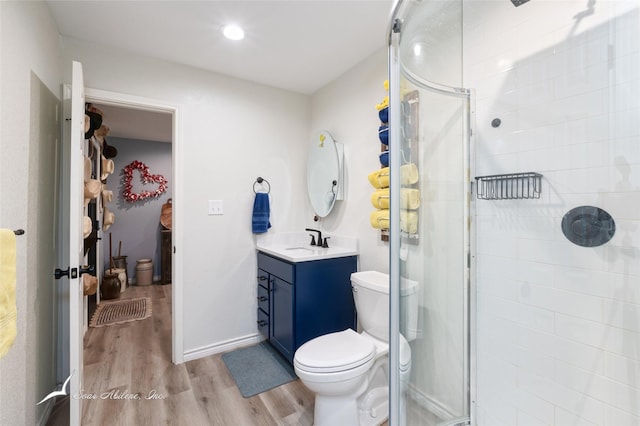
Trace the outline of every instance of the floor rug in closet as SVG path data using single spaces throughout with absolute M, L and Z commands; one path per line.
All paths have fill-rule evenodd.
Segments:
M 95 327 L 99 327 L 125 323 L 133 321 L 146 319 L 152 315 L 152 302 L 150 297 L 142 297 L 133 299 L 123 300 L 112 302 L 101 302 L 97 307 L 88 326 Z
M 243 397 L 250 397 L 297 379 L 292 366 L 267 342 L 265 341 L 255 345 L 242 348 L 223 354 L 222 358 L 233 378 Z

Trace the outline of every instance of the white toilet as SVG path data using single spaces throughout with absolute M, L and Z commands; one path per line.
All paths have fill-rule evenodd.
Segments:
M 352 289 L 359 321 L 363 330 L 360 334 L 350 329 L 321 336 L 307 342 L 298 349 L 294 356 L 294 369 L 301 381 L 315 394 L 314 426 L 368 426 L 379 425 L 388 418 L 388 394 L 389 372 L 388 358 L 389 320 L 389 275 L 374 271 L 364 271 L 351 274 Z M 406 338 L 400 334 L 400 383 L 407 383 L 411 365 L 411 351 Z M 415 330 L 417 322 L 417 303 L 411 301 L 405 311 L 408 329 Z M 401 297 L 415 299 L 415 282 L 403 280 Z

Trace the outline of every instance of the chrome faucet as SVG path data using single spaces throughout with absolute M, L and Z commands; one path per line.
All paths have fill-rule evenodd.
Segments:
M 311 234 L 312 238 L 310 245 L 322 246 L 323 242 L 322 238 L 322 234 L 320 230 L 308 228 L 304 229 L 307 231 L 316 232 L 318 233 L 317 244 L 316 241 L 315 236 Z

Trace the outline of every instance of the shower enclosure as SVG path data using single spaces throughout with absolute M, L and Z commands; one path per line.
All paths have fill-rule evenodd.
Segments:
M 396 0 L 389 25 L 390 101 L 391 251 L 390 425 L 640 425 L 640 3 L 636 0 Z M 418 327 L 405 320 L 409 310 L 402 297 L 406 280 L 418 283 Z M 406 204 L 407 190 L 420 192 L 420 206 L 412 211 Z M 406 167 L 418 168 L 418 182 L 406 179 Z M 411 353 L 411 370 L 399 368 L 406 361 L 406 341 Z

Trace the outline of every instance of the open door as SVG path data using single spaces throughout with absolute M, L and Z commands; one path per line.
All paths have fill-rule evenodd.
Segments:
M 67 164 L 69 169 L 63 171 L 68 173 L 68 198 L 69 206 L 68 215 L 62 216 L 61 221 L 69 221 L 63 229 L 68 226 L 68 269 L 62 271 L 56 270 L 56 279 L 67 275 L 69 288 L 68 295 L 69 334 L 68 338 L 69 346 L 69 368 L 70 380 L 68 389 L 64 389 L 70 397 L 70 426 L 81 425 L 82 399 L 77 396 L 81 393 L 83 375 L 84 295 L 82 283 L 80 278 L 83 271 L 80 266 L 84 264 L 84 240 L 83 235 L 84 193 L 83 188 L 84 174 L 84 86 L 82 68 L 81 64 L 74 61 L 72 71 L 72 87 L 65 87 L 65 117 L 71 130 L 67 132 L 69 149 L 64 151 L 68 156 Z

